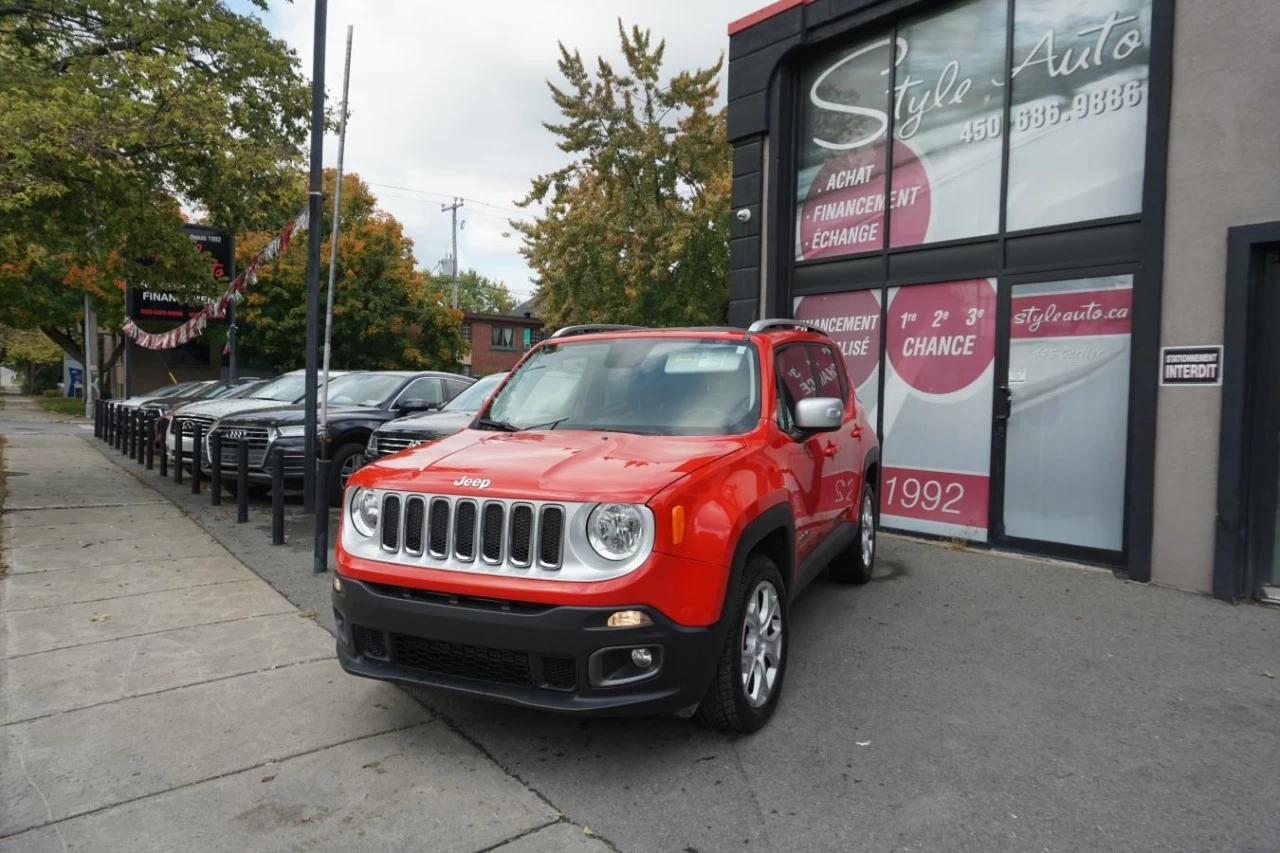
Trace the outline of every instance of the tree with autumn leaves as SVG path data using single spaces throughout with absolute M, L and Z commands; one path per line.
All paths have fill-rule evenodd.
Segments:
M 448 309 L 448 298 L 437 282 L 417 272 L 411 242 L 396 219 L 377 207 L 375 196 L 356 174 L 343 177 L 342 202 L 332 337 L 331 366 L 335 369 L 453 369 L 465 349 L 460 334 L 461 313 Z M 258 277 L 237 307 L 238 347 L 242 363 L 267 366 L 280 371 L 295 368 L 303 362 L 306 319 L 306 240 L 295 240 L 275 261 L 259 268 Z M 320 279 L 322 290 L 328 281 L 332 220 L 332 201 L 337 171 L 325 170 Z M 242 268 L 252 256 L 277 235 L 273 230 L 245 234 L 237 239 L 237 265 Z M 298 178 L 298 198 L 305 197 L 305 177 Z
M 619 36 L 627 68 L 622 74 L 601 58 L 592 76 L 579 53 L 560 46 L 559 68 L 568 86 L 547 85 L 564 121 L 544 125 L 559 138 L 559 148 L 575 157 L 566 167 L 536 178 L 522 205 L 543 204 L 543 213 L 531 222 L 512 222 L 524 236 L 523 253 L 539 279 L 536 303 L 548 327 L 603 321 L 647 325 L 698 325 L 724 322 L 727 307 L 732 149 L 726 141 L 724 109 L 715 109 L 722 59 L 710 67 L 661 77 L 665 44 L 638 27 L 627 31 L 619 20 Z

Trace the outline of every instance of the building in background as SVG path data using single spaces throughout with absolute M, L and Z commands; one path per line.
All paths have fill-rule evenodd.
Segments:
M 742 326 L 761 316 L 791 316 L 819 324 L 835 338 L 884 442 L 881 508 L 885 527 L 1098 563 L 1134 578 L 1235 599 L 1273 594 L 1280 581 L 1280 549 L 1276 549 L 1280 406 L 1280 347 L 1269 330 L 1280 327 L 1280 180 L 1280 110 L 1262 108 L 1280 74 L 1280 16 L 1273 0 L 1238 0 L 1227 15 L 1217 4 L 1167 0 L 782 0 L 730 25 L 728 133 L 735 150 L 730 322 Z
M 478 377 L 511 369 L 527 350 L 543 339 L 542 321 L 538 319 L 531 300 L 520 304 L 508 314 L 465 313 L 461 329 L 462 338 L 468 343 L 470 350 L 462 359 L 460 372 L 465 375 Z

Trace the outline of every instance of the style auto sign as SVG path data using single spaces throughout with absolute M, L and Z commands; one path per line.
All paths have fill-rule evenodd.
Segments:
M 166 291 L 136 288 L 131 288 L 128 294 L 128 315 L 134 320 L 145 321 L 183 322 L 199 314 L 204 306 L 200 304 L 193 305 L 184 303 L 174 294 Z M 234 266 L 234 239 L 231 234 L 203 226 L 185 225 L 182 231 L 195 243 L 202 254 L 208 257 L 213 278 L 218 281 L 228 278 Z M 210 317 L 209 323 L 227 323 L 227 318 Z

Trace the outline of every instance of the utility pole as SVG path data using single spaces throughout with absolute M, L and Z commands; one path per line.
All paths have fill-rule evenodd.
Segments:
M 451 306 L 455 311 L 458 307 L 459 279 L 460 271 L 458 262 L 457 243 L 457 210 L 465 204 L 461 198 L 455 198 L 453 205 L 442 205 L 442 212 L 449 211 L 452 216 L 452 255 L 453 277 Z

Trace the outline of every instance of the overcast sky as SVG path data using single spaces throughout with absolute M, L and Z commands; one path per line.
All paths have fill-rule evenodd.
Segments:
M 709 66 L 728 48 L 727 23 L 767 4 L 767 0 L 500 0 L 468 3 L 428 0 L 330 0 L 328 16 L 326 88 L 335 107 L 340 97 L 346 25 L 354 25 L 349 121 L 344 168 L 371 183 L 382 207 L 398 217 L 414 241 L 419 266 L 431 268 L 449 253 L 449 216 L 439 208 L 455 194 L 469 199 L 460 213 L 459 251 L 461 265 L 505 282 L 519 299 L 532 294 L 531 274 L 518 252 L 519 238 L 506 224 L 534 175 L 556 168 L 565 158 L 540 122 L 559 118 L 544 82 L 559 79 L 557 40 L 580 51 L 590 68 L 599 54 L 621 66 L 616 21 L 647 27 L 667 42 L 665 71 Z M 314 0 L 274 2 L 264 20 L 269 29 L 296 49 L 311 75 Z M 337 135 L 325 139 L 325 166 L 336 165 Z

